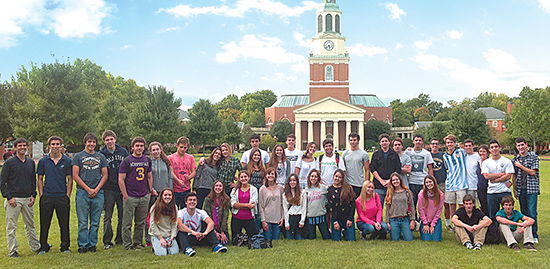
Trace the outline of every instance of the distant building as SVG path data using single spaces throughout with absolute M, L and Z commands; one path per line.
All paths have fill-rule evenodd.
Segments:
M 492 128 L 499 132 L 502 132 L 506 130 L 505 124 L 504 122 L 506 113 L 498 109 L 491 107 L 484 107 L 476 110 L 476 111 L 480 111 L 484 113 L 486 117 L 486 123 Z
M 412 126 L 406 127 L 392 127 L 391 130 L 392 134 L 394 134 L 398 137 L 402 138 L 403 139 L 407 138 L 412 140 L 413 137 L 419 128 L 425 127 L 426 128 L 430 126 L 432 122 L 433 121 L 417 121 L 419 122 L 415 122 Z

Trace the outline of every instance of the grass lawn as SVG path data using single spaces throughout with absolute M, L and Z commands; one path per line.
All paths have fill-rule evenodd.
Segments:
M 140 252 L 126 251 L 120 245 L 106 251 L 102 249 L 103 245 L 99 243 L 97 253 L 78 254 L 76 241 L 77 233 L 77 222 L 73 196 L 71 212 L 71 254 L 60 254 L 59 249 L 59 229 L 54 215 L 48 241 L 54 246 L 47 255 L 39 256 L 29 251 L 21 217 L 17 231 L 21 258 L 15 259 L 7 257 L 6 232 L 0 232 L 0 265 L 5 268 L 93 267 L 98 268 L 139 268 L 182 267 L 186 268 L 197 267 L 263 267 L 270 268 L 299 267 L 303 268 L 328 267 L 389 268 L 402 268 L 406 267 L 419 268 L 511 268 L 515 267 L 540 268 L 550 268 L 550 232 L 549 217 L 550 209 L 545 206 L 550 203 L 550 161 L 540 161 L 542 193 L 539 197 L 539 226 L 540 244 L 535 245 L 539 252 L 523 251 L 519 253 L 514 252 L 503 245 L 487 245 L 480 251 L 468 250 L 456 241 L 455 235 L 443 230 L 443 242 L 421 242 L 419 233 L 414 233 L 414 242 L 370 241 L 340 242 L 324 241 L 320 239 L 297 241 L 281 240 L 273 242 L 274 248 L 263 250 L 252 250 L 230 246 L 228 253 L 212 254 L 210 247 L 196 248 L 197 256 L 190 258 L 182 254 L 163 257 L 156 257 L 148 247 Z M 39 234 L 38 202 L 34 207 L 36 230 Z M 5 228 L 5 210 L 0 210 L 0 226 Z M 100 225 L 100 242 L 104 225 Z M 516 210 L 520 206 L 516 201 Z

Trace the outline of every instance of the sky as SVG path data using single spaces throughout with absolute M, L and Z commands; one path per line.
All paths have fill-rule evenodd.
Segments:
M 309 79 L 308 55 L 311 49 L 311 38 L 315 35 L 316 19 L 315 12 L 323 1 L 263 0 L 81 0 L 0 0 L 0 80 L 10 80 L 22 66 L 68 60 L 89 59 L 113 75 L 135 80 L 141 86 L 162 85 L 173 91 L 183 102 L 182 108 L 187 108 L 200 98 L 210 99 L 214 103 L 231 93 L 239 96 L 268 88 L 279 96 L 285 94 L 307 94 Z M 395 99 L 407 100 L 424 93 L 445 104 L 449 98 L 458 101 L 488 91 L 517 97 L 524 86 L 534 88 L 550 86 L 550 0 L 426 1 L 409 1 L 335 0 L 342 12 L 341 27 L 350 56 L 350 94 L 375 94 L 386 104 Z

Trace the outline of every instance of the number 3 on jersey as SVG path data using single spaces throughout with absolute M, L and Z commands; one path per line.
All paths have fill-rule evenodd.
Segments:
M 139 167 L 137 168 L 136 169 L 137 175 L 136 179 L 137 181 L 141 181 L 145 178 L 144 169 L 143 167 Z

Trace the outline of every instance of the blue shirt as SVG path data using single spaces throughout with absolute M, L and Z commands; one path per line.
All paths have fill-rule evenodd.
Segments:
M 461 149 L 457 149 L 451 154 L 445 153 L 443 156 L 447 170 L 446 187 L 446 191 L 456 191 L 468 189 L 469 186 L 467 178 L 466 169 L 466 164 L 465 159 L 466 155 L 465 150 Z
M 64 154 L 56 165 L 52 159 L 49 154 L 39 160 L 37 170 L 38 175 L 44 176 L 43 196 L 53 197 L 57 197 L 61 196 L 66 195 L 67 191 L 67 184 L 66 177 L 72 175 L 72 165 L 71 167 L 72 160 Z

